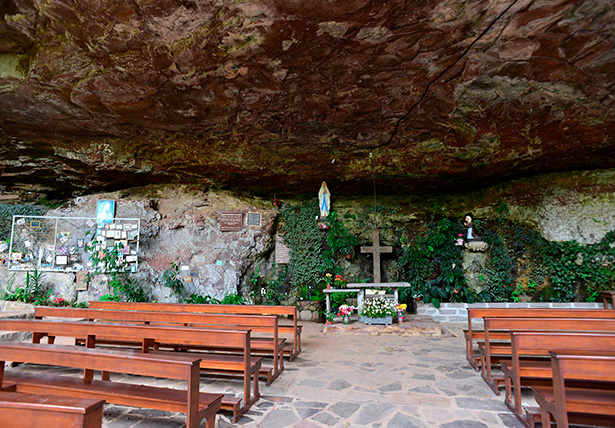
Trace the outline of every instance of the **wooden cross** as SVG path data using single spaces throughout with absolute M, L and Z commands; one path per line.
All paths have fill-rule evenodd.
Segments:
M 379 230 L 374 228 L 373 233 L 373 245 L 369 246 L 361 247 L 361 253 L 373 253 L 374 283 L 381 283 L 380 253 L 392 253 L 393 250 L 391 246 L 380 246 Z

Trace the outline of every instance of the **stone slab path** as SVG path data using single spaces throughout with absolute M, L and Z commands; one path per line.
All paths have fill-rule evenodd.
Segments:
M 469 368 L 464 356 L 465 350 L 462 333 L 463 324 L 443 324 L 444 329 L 449 333 L 438 337 L 379 335 L 365 335 L 323 334 L 323 324 L 305 322 L 303 333 L 303 352 L 297 360 L 286 364 L 286 371 L 269 387 L 261 386 L 262 399 L 236 424 L 232 425 L 226 415 L 218 416 L 218 428 L 235 426 L 250 428 L 306 428 L 329 427 L 411 428 L 420 427 L 456 428 L 522 427 L 504 405 L 502 396 L 496 397 L 484 383 L 478 373 Z M 183 415 L 160 411 L 109 405 L 105 408 L 103 426 L 107 428 L 134 427 L 181 427 L 186 423 Z M 221 392 L 240 394 L 242 381 L 227 378 L 201 379 L 201 391 Z M 160 385 L 175 385 L 171 381 L 117 375 L 112 379 Z M 21 370 L 47 370 L 38 366 L 24 366 Z

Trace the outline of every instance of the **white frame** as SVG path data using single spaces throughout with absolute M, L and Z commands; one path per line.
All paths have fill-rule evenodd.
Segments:
M 79 272 L 76 270 L 56 269 L 56 253 L 58 246 L 58 224 L 60 220 L 91 220 L 95 223 L 96 229 L 98 228 L 97 217 L 73 217 L 43 216 L 15 215 L 13 216 L 9 249 L 9 261 L 8 270 L 17 271 L 31 271 L 35 269 L 46 272 L 57 272 L 70 273 Z M 10 262 L 12 253 L 15 224 L 17 218 L 34 219 L 55 220 L 54 241 L 54 255 L 52 267 L 42 267 L 40 257 L 39 259 L 36 268 L 32 268 L 23 266 L 14 266 Z M 137 253 L 137 259 L 135 263 L 136 270 L 138 273 L 139 261 L 138 257 L 140 240 L 140 218 L 118 218 L 114 217 L 111 222 L 122 221 L 136 221 L 137 225 L 137 233 L 135 238 L 136 244 L 135 249 Z M 94 271 L 95 265 L 88 269 L 87 263 L 82 271 Z

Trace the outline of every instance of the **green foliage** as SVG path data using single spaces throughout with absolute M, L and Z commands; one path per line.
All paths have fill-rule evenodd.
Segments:
M 575 241 L 556 242 L 548 241 L 537 232 L 524 226 L 513 223 L 502 217 L 492 224 L 486 224 L 483 239 L 489 243 L 491 256 L 487 269 L 484 286 L 494 301 L 516 301 L 520 299 L 547 301 L 576 301 L 581 300 L 594 301 L 598 296 L 598 290 L 612 288 L 615 281 L 615 231 L 608 233 L 599 243 L 591 245 L 582 245 Z
M 232 293 L 225 296 L 221 301 L 210 296 L 201 296 L 196 294 L 192 294 L 186 301 L 187 303 L 194 304 L 231 304 L 240 305 L 245 304 L 245 300 L 242 297 L 235 293 Z
M 121 301 L 121 296 L 113 294 L 103 294 L 105 295 L 101 295 L 99 300 L 102 301 L 112 301 L 117 302 Z
M 39 198 L 39 205 L 47 207 L 51 209 L 54 209 L 59 207 L 63 204 L 62 203 L 61 201 L 49 201 L 46 196 L 43 196 Z
M 11 291 L 14 280 L 14 275 L 9 282 L 9 285 L 5 291 L 3 298 L 4 300 L 15 301 L 37 305 L 45 305 L 49 303 L 49 297 L 52 291 L 52 287 L 46 292 L 40 281 L 45 274 L 35 269 L 33 272 L 27 272 L 26 277 L 25 284 Z
M 312 200 L 297 206 L 286 206 L 281 210 L 282 231 L 286 245 L 290 248 L 291 261 L 288 265 L 288 277 L 293 287 L 292 294 L 297 295 L 303 299 L 317 300 L 323 298 L 322 290 L 327 282 L 325 275 L 329 274 L 333 275 L 342 273 L 342 269 L 337 263 L 337 258 L 353 254 L 354 248 L 358 243 L 357 237 L 351 234 L 340 219 L 335 211 L 331 211 L 325 223 L 329 229 L 321 230 L 316 219 L 319 214 L 317 200 Z
M 329 248 L 325 251 L 324 256 L 332 261 L 337 253 L 344 256 L 353 254 L 354 248 L 358 243 L 358 238 L 350 232 L 338 218 L 337 212 L 332 211 L 327 218 L 327 222 L 329 226 L 326 237 Z
M 452 244 L 463 228 L 460 224 L 451 222 L 447 217 L 437 221 L 433 220 L 408 243 L 406 238 L 402 238 L 402 246 L 401 253 L 396 263 L 399 279 L 410 283 L 410 290 L 404 290 L 400 293 L 402 301 L 407 301 L 409 295 L 418 299 L 422 299 L 427 303 L 432 303 L 438 308 L 441 301 L 462 302 L 476 302 L 480 297 L 474 291 L 468 288 L 462 269 L 462 256 L 461 249 Z M 399 236 L 404 231 L 398 231 Z
M 90 260 L 92 260 L 94 265 L 94 271 L 88 274 L 88 281 L 91 280 L 92 275 L 101 274 L 107 274 L 109 286 L 112 292 L 110 296 L 114 299 L 123 299 L 129 302 L 144 302 L 148 300 L 144 290 L 134 277 L 130 276 L 129 263 L 125 261 L 121 253 L 122 244 L 117 244 L 111 249 L 107 249 L 99 251 L 94 250 L 94 245 L 93 241 L 87 248 L 90 253 Z
M 14 204 L 0 204 L 0 240 L 5 241 L 9 240 L 11 235 L 12 220 L 14 215 L 42 216 L 46 212 L 46 208 L 36 205 Z
M 183 301 L 184 286 L 183 282 L 180 278 L 179 271 L 180 273 L 180 264 L 177 258 L 175 261 L 171 262 L 171 266 L 170 269 L 166 269 L 163 274 L 162 280 L 164 286 L 170 288 L 175 296 L 176 296 L 179 303 Z
M 196 294 L 193 293 L 187 300 L 186 298 L 186 303 L 195 304 L 218 304 L 221 302 L 220 301 L 207 295 L 208 296 L 203 296 Z
M 289 247 L 291 259 L 288 265 L 288 275 L 291 283 L 298 289 L 305 286 L 312 288 L 317 287 L 317 282 L 326 268 L 326 262 L 323 256 L 323 245 L 324 233 L 319 229 L 315 219 L 319 214 L 317 200 L 311 200 L 298 206 L 284 206 L 281 211 L 282 229 L 285 244 Z
M 275 278 L 268 282 L 266 282 L 258 275 L 258 267 L 255 268 L 251 281 L 253 289 L 252 290 L 251 296 L 255 304 L 280 305 L 286 296 L 282 291 L 282 285 L 286 280 L 288 273 L 288 267 L 284 264 L 275 277 Z M 273 267 L 275 270 L 275 265 Z

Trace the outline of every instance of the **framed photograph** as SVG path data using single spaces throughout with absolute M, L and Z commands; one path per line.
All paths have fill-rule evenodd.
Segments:
M 125 239 L 124 240 L 128 239 L 127 237 L 127 233 L 126 231 L 122 231 L 121 234 L 121 239 Z
M 97 213 L 96 218 L 98 224 L 107 223 L 112 223 L 115 216 L 115 201 L 111 200 L 102 200 L 97 202 Z
M 75 254 L 70 256 L 70 261 L 73 262 L 78 262 L 79 260 L 79 256 Z
M 62 255 L 58 256 L 56 256 L 56 264 L 59 265 L 67 265 L 68 261 L 68 256 Z
M 115 239 L 121 239 L 121 237 L 122 231 L 118 230 L 115 230 L 115 234 L 114 235 Z
M 83 248 L 84 246 L 84 238 L 83 240 L 82 238 L 77 240 L 77 247 L 79 248 Z
M 14 261 L 18 261 L 22 259 L 22 253 L 18 252 L 12 252 L 11 255 L 11 260 Z
M 116 224 L 114 223 L 110 223 L 109 225 L 109 229 L 114 230 L 116 229 Z
M 38 220 L 32 220 L 30 223 L 30 227 L 33 228 L 40 228 L 41 226 L 41 222 Z

